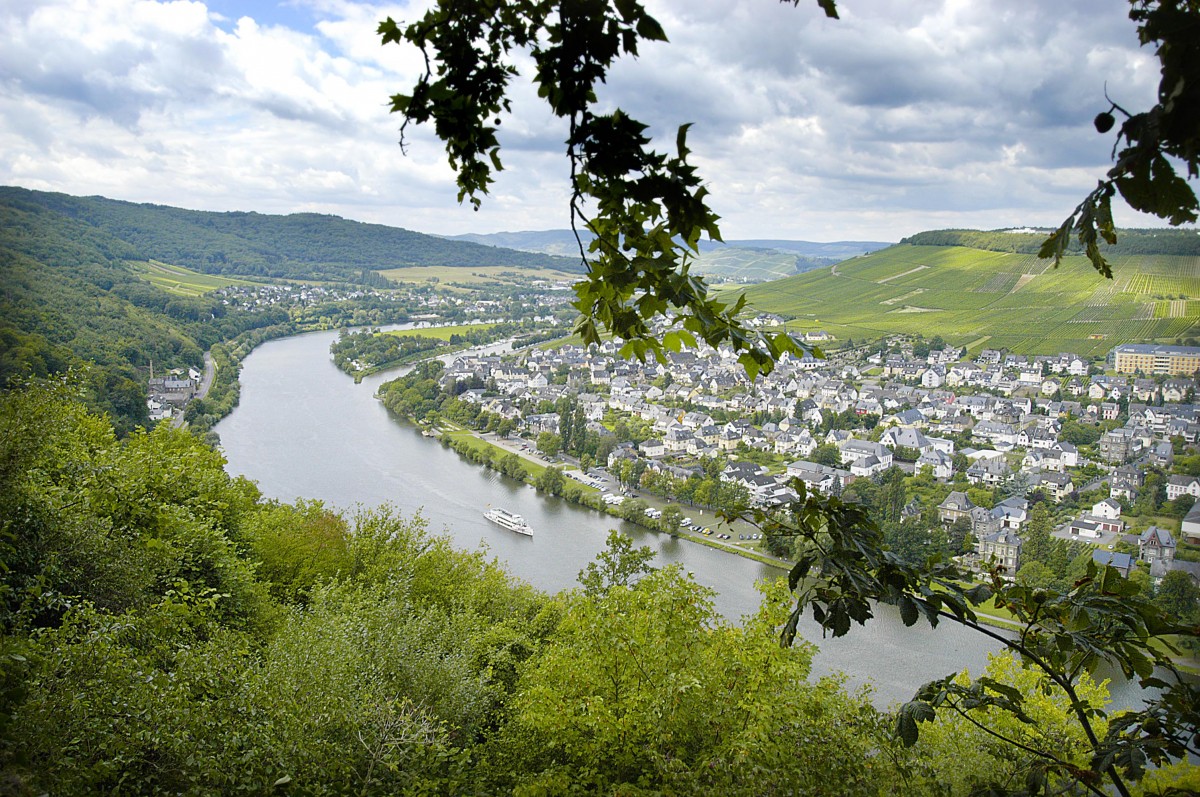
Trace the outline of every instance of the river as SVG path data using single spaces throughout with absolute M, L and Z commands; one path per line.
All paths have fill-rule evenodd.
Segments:
M 758 607 L 757 580 L 783 575 L 781 571 L 751 560 L 658 533 L 540 494 L 522 483 L 470 463 L 390 413 L 374 396 L 377 387 L 399 372 L 378 373 L 358 384 L 334 367 L 328 350 L 337 332 L 320 332 L 267 342 L 250 354 L 242 364 L 240 405 L 216 427 L 231 473 L 253 479 L 267 497 L 290 501 L 300 497 L 318 499 L 342 509 L 391 503 L 407 516 L 420 512 L 433 531 L 447 533 L 461 549 L 484 549 L 515 576 L 550 593 L 577 586 L 576 574 L 603 549 L 608 531 L 615 527 L 657 552 L 657 563 L 680 563 L 700 583 L 714 590 L 716 610 L 734 622 Z M 821 639 L 819 626 L 808 620 L 799 633 L 820 646 L 814 662 L 815 675 L 844 672 L 850 686 L 871 685 L 877 706 L 907 700 L 922 683 L 966 667 L 979 674 L 997 643 L 949 622 L 932 631 L 926 624 L 905 629 L 893 608 L 883 606 L 877 619 L 839 639 Z M 509 532 L 482 518 L 488 506 L 501 506 L 524 515 L 536 532 L 532 538 Z

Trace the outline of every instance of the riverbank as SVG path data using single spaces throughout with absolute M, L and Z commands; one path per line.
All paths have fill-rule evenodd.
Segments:
M 470 348 L 471 344 L 456 344 L 440 347 L 436 349 L 414 352 L 408 355 L 353 371 L 339 369 L 353 378 L 356 384 L 360 384 L 363 379 L 378 373 L 418 362 L 451 354 Z
M 446 422 L 435 433 L 443 443 L 472 462 L 521 480 L 536 488 L 545 471 L 553 466 L 560 469 L 568 482 L 564 482 L 562 491 L 554 494 L 563 499 L 615 518 L 658 532 L 732 554 L 787 572 L 793 564 L 759 550 L 761 543 L 757 541 L 732 539 L 732 534 L 738 534 L 738 526 L 724 521 L 714 521 L 709 528 L 731 533 L 731 539 L 724 540 L 682 527 L 672 530 L 642 513 L 622 514 L 620 504 L 605 504 L 604 497 L 609 491 L 579 481 L 577 468 L 552 464 L 534 452 L 531 444 L 518 438 L 500 438 L 491 433 L 482 433 Z M 708 509 L 671 501 L 641 492 L 638 496 L 649 508 L 660 509 L 668 503 L 672 503 L 701 518 Z M 518 458 L 525 473 L 513 472 L 511 456 Z M 609 479 L 614 493 L 617 485 Z M 414 423 L 410 417 L 407 422 Z

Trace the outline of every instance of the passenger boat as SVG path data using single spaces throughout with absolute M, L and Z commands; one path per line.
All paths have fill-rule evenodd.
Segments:
M 520 515 L 509 512 L 502 508 L 495 508 L 487 510 L 483 514 L 487 519 L 509 530 L 528 536 L 533 536 L 533 530 Z

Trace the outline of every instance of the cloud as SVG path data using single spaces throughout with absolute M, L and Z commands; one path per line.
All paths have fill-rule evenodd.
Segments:
M 913 4 L 866 0 L 842 4 L 842 20 L 827 20 L 814 4 L 734 3 L 724 0 L 650 0 L 671 41 L 642 44 L 640 58 L 620 62 L 601 91 L 602 100 L 649 123 L 660 150 L 672 149 L 677 126 L 694 122 L 689 138 L 728 238 L 893 239 L 930 227 L 1058 223 L 1108 167 L 1112 139 L 1093 132 L 1090 118 L 1105 107 L 1104 90 L 1125 107 L 1138 110 L 1153 102 L 1157 76 L 1152 53 L 1142 51 L 1120 5 L 1077 0 L 1019 4 L 1004 0 L 934 0 Z M 12 0 L 0 12 L 7 39 L 0 56 L 0 183 L 218 210 L 319 211 L 439 233 L 563 227 L 568 221 L 564 123 L 545 111 L 529 80 L 528 58 L 513 56 L 526 73 L 513 84 L 514 112 L 501 117 L 504 169 L 478 214 L 459 205 L 442 145 L 427 128 L 406 131 L 407 156 L 398 147 L 400 120 L 388 113 L 388 97 L 410 86 L 424 66 L 419 52 L 379 42 L 375 29 L 383 17 L 413 21 L 430 2 L 378 4 L 336 0 L 284 0 L 250 4 L 218 0 Z

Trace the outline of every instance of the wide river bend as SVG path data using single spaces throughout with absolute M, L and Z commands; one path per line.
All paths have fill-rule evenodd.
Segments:
M 735 622 L 758 606 L 757 580 L 781 576 L 784 572 L 741 557 L 651 531 L 554 498 L 544 497 L 528 486 L 470 463 L 393 415 L 373 396 L 378 386 L 398 373 L 379 373 L 358 384 L 334 367 L 328 350 L 337 332 L 318 332 L 267 342 L 249 355 L 243 363 L 240 405 L 216 427 L 231 473 L 253 479 L 267 497 L 290 501 L 302 496 L 345 509 L 390 503 L 406 514 L 421 513 L 433 531 L 446 533 L 461 549 L 484 549 L 517 577 L 550 593 L 575 586 L 577 573 L 602 550 L 609 530 L 615 527 L 656 551 L 658 563 L 680 563 L 697 581 L 716 591 L 715 606 L 724 617 Z M 813 666 L 816 674 L 844 671 L 851 686 L 870 683 L 879 706 L 909 699 L 920 684 L 965 667 L 978 674 L 997 643 L 953 624 L 904 628 L 891 607 L 881 607 L 881 617 L 843 638 L 822 640 L 816 624 L 801 624 L 801 634 L 820 646 Z M 519 536 L 485 520 L 482 513 L 490 506 L 501 506 L 524 516 L 536 531 L 534 538 Z

